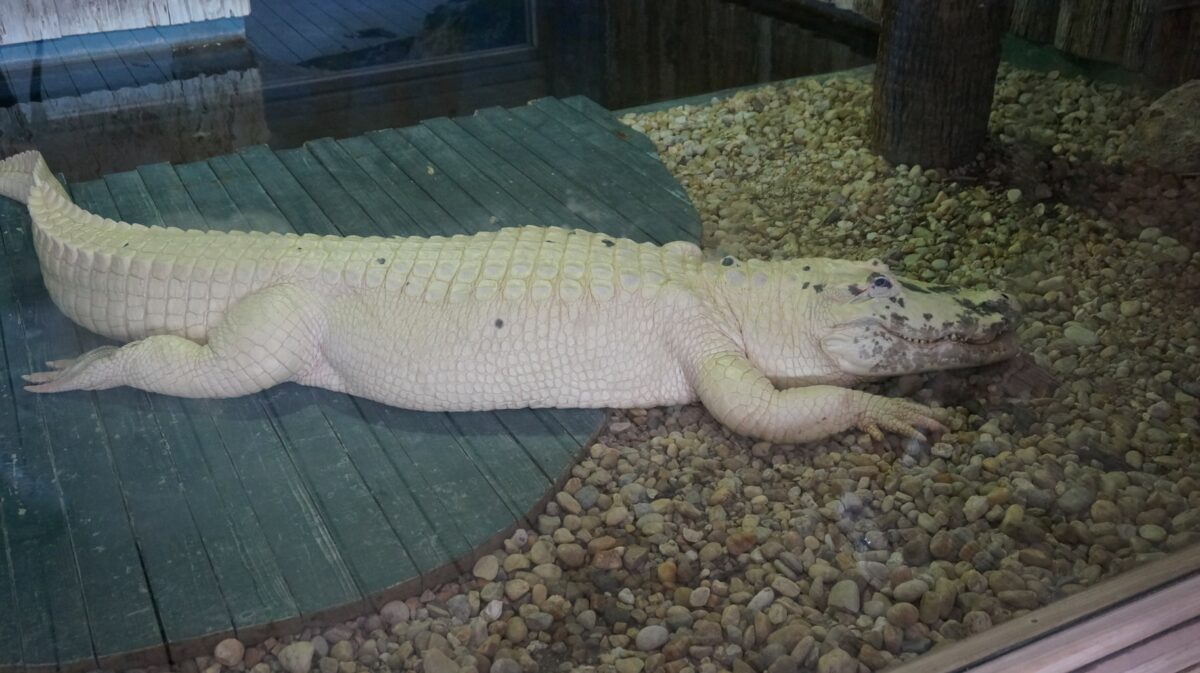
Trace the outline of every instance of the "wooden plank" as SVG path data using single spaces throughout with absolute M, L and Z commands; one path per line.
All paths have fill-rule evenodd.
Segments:
M 337 141 L 327 138 L 308 142 L 304 145 L 322 164 L 328 172 L 355 201 L 376 225 L 377 233 L 382 235 L 427 236 L 430 232 L 423 227 L 388 194 L 384 193 L 375 182 Z
M 114 91 L 121 88 L 139 86 L 133 75 L 112 49 L 109 43 L 102 34 L 93 33 L 60 38 L 59 43 L 60 47 L 82 55 L 91 61 L 103 79 L 108 89 Z
M 147 50 L 147 46 L 129 31 L 113 31 L 97 35 L 107 41 L 112 51 L 120 57 L 139 86 L 163 82 L 170 78 L 171 72 L 169 59 L 165 71 L 159 60 Z
M 74 85 L 76 93 L 80 95 L 95 91 L 106 90 L 107 85 L 94 65 L 90 60 L 80 60 L 68 58 L 59 49 L 58 40 L 47 40 L 42 43 L 45 47 L 47 54 L 59 59 Z
M 188 412 L 215 417 L 218 433 L 261 526 L 268 531 L 267 541 L 302 615 L 320 615 L 332 609 L 362 605 L 362 595 L 301 477 L 287 452 L 283 440 L 272 425 L 260 395 L 226 400 L 192 400 Z M 149 193 L 163 221 L 174 222 L 189 216 L 200 217 L 190 199 L 185 203 L 172 195 L 159 202 L 157 193 Z M 164 174 L 159 176 L 165 185 L 171 183 Z
M 389 129 L 367 133 L 366 137 L 384 152 L 387 157 L 427 193 L 458 222 L 459 230 L 469 234 L 481 231 L 488 231 L 515 224 L 503 221 L 494 213 L 489 212 L 478 203 L 473 196 L 464 191 L 449 178 L 438 171 L 429 159 L 395 130 Z
M 543 161 L 523 144 L 497 128 L 488 120 L 475 116 L 456 119 L 456 123 L 495 153 L 506 158 L 526 176 L 544 190 L 552 194 L 565 206 L 588 225 L 584 228 L 641 241 L 651 240 L 648 235 L 611 207 Z
M 1013 619 L 974 637 L 930 651 L 917 660 L 893 669 L 896 673 L 950 673 L 969 669 L 973 673 L 992 673 L 1017 670 L 1032 673 L 1049 673 L 1071 671 L 1200 616 L 1200 545 L 1192 545 L 1160 559 L 1127 571 L 1095 586 Z
M 378 17 L 377 27 L 381 28 L 393 34 L 395 37 L 389 39 L 401 39 L 410 35 L 413 27 L 419 27 L 422 17 L 411 7 L 403 3 L 384 0 L 347 0 L 352 4 L 356 5 L 364 16 L 371 16 Z
M 11 525 L 16 526 L 23 517 L 19 501 L 21 484 L 27 480 L 23 471 L 18 475 L 16 468 L 21 452 L 35 449 L 21 447 L 20 442 L 20 430 L 13 390 L 21 390 L 8 384 L 16 375 L 8 361 L 6 341 L 16 342 L 25 335 L 15 333 L 16 329 L 6 334 L 6 329 L 11 323 L 2 315 L 16 309 L 11 299 L 11 271 L 7 268 L 0 268 L 0 438 L 6 439 L 0 446 L 0 604 L 11 608 L 0 610 L 0 671 L 16 671 L 24 668 L 22 621 L 19 617 L 17 579 L 12 566 L 13 547 L 9 540 L 8 519 L 12 519 Z
M 283 233 L 295 231 L 271 198 L 255 177 L 252 171 L 238 155 L 234 154 L 211 158 L 207 161 L 209 168 L 233 201 L 242 217 L 253 229 Z
M 158 617 L 174 659 L 206 653 L 218 642 L 234 634 L 233 624 L 200 535 L 194 523 L 173 453 L 198 451 L 195 445 L 172 445 L 162 433 L 147 393 L 129 387 L 119 387 L 94 396 L 108 441 Z M 106 217 L 120 217 L 103 180 L 72 186 L 72 194 L 79 207 Z M 76 335 L 84 351 L 113 343 L 76 327 Z
M 321 31 L 315 31 L 309 22 L 303 22 L 300 28 L 292 24 L 292 13 L 289 8 L 268 3 L 256 4 L 254 15 L 258 16 L 263 23 L 269 27 L 272 33 L 305 60 L 338 50 L 336 45 L 330 43 Z
M 378 29 L 385 20 L 373 12 L 351 2 L 351 0 L 338 0 L 334 2 L 320 2 L 308 3 L 312 15 L 319 19 L 332 30 L 338 31 L 349 43 L 348 51 L 355 51 L 385 42 L 390 38 L 383 36 L 376 36 L 372 29 Z
M 325 216 L 342 235 L 368 236 L 378 234 L 377 230 L 369 225 L 370 218 L 358 204 L 353 197 L 346 192 L 318 159 L 304 147 L 274 152 L 279 161 L 317 204 Z
M 160 215 L 170 213 L 170 218 L 165 224 L 185 229 L 206 229 L 206 222 L 195 207 L 187 191 L 183 186 L 172 166 L 166 163 L 141 166 L 135 169 L 152 198 Z
M 255 10 L 248 18 L 246 30 L 249 44 L 256 50 L 261 46 L 267 48 L 270 55 L 286 63 L 298 63 L 314 56 L 319 55 L 320 51 L 269 9 L 268 5 L 256 3 Z M 285 55 L 277 51 L 280 46 L 287 50 Z M 265 37 L 268 42 L 265 46 L 263 43 Z
M 175 171 L 188 196 L 204 220 L 204 227 L 211 230 L 233 231 L 243 231 L 255 229 L 233 201 L 208 163 L 202 161 L 173 166 Z
M 213 419 L 190 401 L 163 396 L 151 396 L 151 403 L 163 434 L 175 446 L 195 446 L 194 450 L 176 452 L 175 462 L 182 479 L 196 526 L 200 531 L 223 597 L 238 636 L 248 642 L 264 637 L 277 625 L 299 622 L 299 611 L 282 571 L 266 541 L 268 537 L 242 488 L 236 469 L 228 457 Z
M 387 194 L 408 213 L 412 220 L 428 234 L 435 232 L 466 233 L 449 213 L 415 182 L 389 159 L 378 146 L 364 136 L 337 140 L 339 145 L 363 170 Z
M 612 187 L 635 197 L 649 210 L 660 214 L 662 221 L 669 223 L 680 240 L 699 240 L 700 218 L 686 197 L 668 189 L 668 185 L 677 190 L 679 185 L 660 164 L 652 171 L 642 172 L 625 158 L 638 155 L 621 146 L 596 145 L 539 107 L 527 105 L 508 111 L 512 116 L 540 132 L 560 148 L 575 155 L 582 162 L 582 166 L 611 178 Z
M 336 545 L 334 538 L 286 451 L 283 442 L 269 422 L 267 411 L 257 396 L 249 399 L 221 400 L 196 400 L 197 413 L 214 417 L 218 434 L 262 529 L 267 532 L 267 542 L 302 616 L 348 615 L 364 607 L 362 595 Z
M 105 668 L 119 656 L 123 662 L 165 663 L 166 655 L 128 516 L 112 464 L 111 453 L 91 393 L 75 391 L 40 400 L 38 408 L 46 428 L 53 461 L 53 476 L 61 487 L 66 507 L 67 528 L 71 538 L 88 614 L 106 616 L 88 621 L 98 665 Z M 35 266 L 28 275 L 17 279 L 18 304 L 27 321 L 27 333 L 39 333 L 39 337 L 28 340 L 30 364 L 78 355 L 81 351 L 72 323 L 50 303 Z
M 355 466 L 348 450 L 321 410 L 326 399 L 336 394 L 291 384 L 285 384 L 268 389 L 264 394 L 272 413 L 272 421 L 285 439 L 286 447 L 304 478 L 347 566 L 364 594 L 375 594 L 403 583 L 419 583 L 419 573 L 391 521 L 386 517 Z
M 32 369 L 29 348 L 30 336 L 21 317 L 16 292 L 17 278 L 36 277 L 37 264 L 24 231 L 29 219 L 23 207 L 13 201 L 0 201 L 0 227 L 8 254 L 0 268 L 0 331 L 3 335 L 4 358 L 8 365 L 4 386 L 14 392 L 10 400 L 11 415 L 5 425 L 7 435 L 17 442 L 0 452 L 5 478 L 0 479 L 0 510 L 12 578 L 13 602 L 3 612 L 19 621 L 18 640 L 7 640 L 12 632 L 6 632 L 0 645 L 6 652 L 19 653 L 25 671 L 54 671 L 61 665 L 69 671 L 96 667 L 87 620 L 87 616 L 62 500 L 62 494 L 54 480 L 47 434 L 39 413 L 39 398 L 25 393 L 20 375 Z
M 452 120 L 442 117 L 421 122 L 422 126 L 429 129 L 458 154 L 472 167 L 500 186 L 532 214 L 534 221 L 549 226 L 590 229 L 590 225 L 565 206 L 550 192 L 543 189 L 502 156 L 493 151 Z
M 48 48 L 43 41 L 34 45 L 26 45 L 29 56 L 28 63 L 30 67 L 36 69 L 41 82 L 40 95 L 39 100 L 48 100 L 76 96 L 80 93 L 65 65 L 55 51 Z
M 515 226 L 533 225 L 546 226 L 552 222 L 543 221 L 516 197 L 511 195 L 468 160 L 462 156 L 425 125 L 398 130 L 401 135 L 427 158 L 437 174 L 444 176 L 453 182 L 465 193 L 469 193 L 486 211 L 495 215 L 500 222 Z
M 265 146 L 254 146 L 240 149 L 238 155 L 250 170 L 265 192 L 269 195 L 280 212 L 284 214 L 288 223 L 299 233 L 336 234 L 336 229 L 318 205 L 281 163 L 275 153 Z
M 401 541 L 409 557 L 422 577 L 435 572 L 471 550 L 453 518 L 447 517 L 439 501 L 420 497 L 428 491 L 414 486 L 421 476 L 408 468 L 409 463 L 393 464 L 386 450 L 361 414 L 350 396 L 337 394 L 321 394 L 321 409 L 349 454 L 355 469 L 364 481 Z M 438 511 L 438 516 L 429 516 L 429 511 Z
M 501 108 L 487 108 L 476 113 L 528 147 L 538 156 L 561 173 L 606 202 L 644 232 L 653 242 L 662 243 L 681 239 L 690 240 L 694 235 L 684 228 L 685 218 L 674 208 L 675 200 L 664 206 L 661 191 L 638 179 L 609 156 L 594 150 L 568 133 L 561 133 L 562 127 L 542 116 L 538 125 L 530 123 L 539 113 L 535 108 L 524 106 L 511 111 Z
M 535 412 L 549 428 L 555 423 L 581 446 L 591 442 L 604 427 L 606 423 L 606 411 L 601 409 L 554 409 L 550 410 L 536 410 Z
M 460 443 L 517 520 L 525 524 L 531 523 L 527 516 L 542 497 L 547 493 L 558 474 L 558 463 L 548 451 L 545 444 L 530 437 L 532 446 L 527 448 L 513 437 L 493 412 L 460 412 L 446 415 Z M 512 413 L 514 423 L 522 413 L 529 414 L 527 410 Z
M 531 409 L 498 410 L 492 414 L 496 420 L 519 444 L 519 450 L 523 451 L 540 469 L 549 482 L 548 487 L 554 484 L 564 471 L 569 470 L 575 461 L 580 448 L 579 443 L 555 422 Z
M 0 602 L 11 607 L 0 613 L 0 671 L 15 671 L 24 670 L 24 659 L 22 649 L 22 626 L 18 617 L 16 579 L 9 561 L 12 556 L 12 549 L 8 539 L 3 508 L 0 505 Z M 6 489 L 0 488 L 0 501 L 6 497 Z
M 256 12 L 247 17 L 246 24 L 246 40 L 249 47 L 256 55 L 260 63 L 273 61 L 287 64 L 298 63 L 303 59 L 281 40 L 261 18 L 261 14 Z
M 670 173 L 656 155 L 636 150 L 627 138 L 620 135 L 638 134 L 632 130 L 611 132 L 605 129 L 578 110 L 565 104 L 557 98 L 543 97 L 530 102 L 531 105 L 570 129 L 574 133 L 596 147 L 624 162 L 639 174 L 677 198 L 691 205 L 686 191 Z
M 1194 619 L 1184 625 L 1153 637 L 1128 649 L 1087 667 L 1086 673 L 1153 673 L 1195 671 L 1194 667 L 1200 664 L 1200 619 Z
M 150 397 L 163 432 L 174 446 L 196 445 L 200 450 L 174 453 L 179 473 L 186 477 L 185 488 L 197 525 L 200 529 L 236 628 L 242 637 L 252 636 L 263 625 L 299 620 L 299 611 L 267 542 L 267 538 L 241 485 L 239 477 L 225 449 L 213 418 L 193 400 L 156 395 Z M 122 219 L 152 225 L 164 224 L 136 171 L 114 181 L 107 181 L 113 197 Z
M 573 96 L 561 100 L 564 104 L 577 110 L 611 132 L 619 139 L 628 143 L 653 156 L 657 156 L 657 148 L 651 140 L 646 136 L 621 123 L 613 114 L 597 103 L 589 98 L 581 96 Z
M 504 496 L 462 446 L 446 414 L 407 410 L 384 405 L 360 398 L 355 398 L 356 404 L 388 452 L 390 458 L 400 471 L 414 475 L 409 483 L 415 495 L 419 495 L 425 513 L 439 531 L 457 527 L 468 544 L 464 547 L 450 548 L 457 558 L 465 557 L 496 534 L 510 527 L 523 513 L 497 504 L 505 502 Z
M 311 16 L 313 9 L 306 3 L 300 2 L 283 5 L 272 6 L 271 10 L 276 14 L 280 21 L 286 24 L 301 35 L 315 47 L 318 55 L 341 53 L 350 49 L 350 43 L 345 37 L 330 29 L 329 21 L 318 16 Z

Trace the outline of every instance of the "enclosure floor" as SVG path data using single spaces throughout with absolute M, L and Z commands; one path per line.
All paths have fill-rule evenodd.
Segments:
M 23 391 L 20 375 L 105 342 L 69 322 L 48 300 L 31 246 L 28 216 L 17 203 L 0 199 L 0 410 L 0 671 L 136 667 L 205 654 L 225 636 L 254 641 L 310 620 L 334 619 L 414 593 L 468 570 L 476 558 L 531 518 L 567 477 L 583 445 L 604 423 L 600 410 L 559 410 L 461 414 L 414 413 L 319 389 L 283 385 L 259 395 L 231 400 L 184 400 L 127 389 L 38 396 Z M 83 208 L 126 221 L 204 229 L 250 229 L 354 235 L 446 235 L 528 224 L 578 227 L 657 242 L 698 239 L 700 220 L 680 187 L 658 161 L 648 139 L 621 125 L 589 99 L 542 99 L 512 110 L 498 109 L 340 140 L 322 139 L 282 152 L 259 146 L 196 163 L 151 165 L 69 187 Z

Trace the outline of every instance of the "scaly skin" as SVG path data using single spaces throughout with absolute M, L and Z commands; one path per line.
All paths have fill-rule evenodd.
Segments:
M 74 206 L 35 152 L 0 161 L 0 193 L 27 203 L 34 225 L 34 242 L 50 298 L 70 319 L 93 332 L 129 343 L 50 363 L 52 370 L 26 375 L 33 393 L 126 386 L 184 397 L 228 397 L 249 394 L 286 381 L 328 388 L 411 409 L 446 411 L 534 407 L 648 407 L 701 401 L 718 420 L 742 434 L 779 442 L 812 441 L 851 428 L 921 437 L 921 429 L 941 429 L 937 411 L 906 400 L 876 396 L 848 387 L 858 382 L 910 372 L 987 364 L 1013 355 L 1015 311 L 1004 294 L 934 287 L 894 276 L 879 262 L 804 259 L 773 262 L 703 261 L 698 247 L 684 242 L 655 246 L 583 231 L 527 227 L 448 238 L 372 238 L 187 231 L 114 222 Z

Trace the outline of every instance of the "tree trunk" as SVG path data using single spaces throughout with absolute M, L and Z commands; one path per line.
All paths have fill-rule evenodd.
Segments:
M 1014 0 L 1010 29 L 1012 33 L 1036 43 L 1051 43 L 1055 38 L 1059 12 L 1059 0 Z
M 886 0 L 875 71 L 872 131 L 873 149 L 893 163 L 917 164 L 927 167 L 955 167 L 971 161 L 985 142 L 1003 34 L 1011 11 L 1012 0 Z

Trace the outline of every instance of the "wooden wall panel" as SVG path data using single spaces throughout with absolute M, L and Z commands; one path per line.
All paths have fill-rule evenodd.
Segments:
M 0 13 L 0 46 L 80 34 L 178 24 L 214 19 L 247 16 L 250 10 L 250 0 L 4 0 L 4 11 Z

